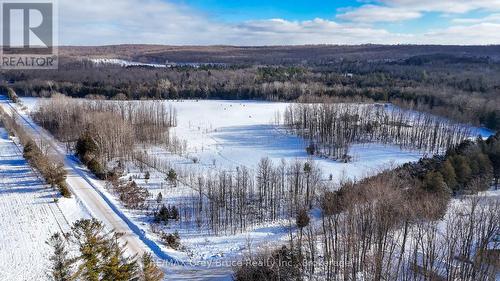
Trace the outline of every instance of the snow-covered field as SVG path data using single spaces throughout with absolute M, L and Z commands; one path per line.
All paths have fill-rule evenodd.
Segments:
M 199 166 L 209 167 L 219 169 L 231 169 L 243 165 L 254 170 L 261 158 L 268 157 L 274 161 L 300 159 L 309 159 L 305 149 L 307 144 L 299 137 L 288 134 L 280 126 L 276 126 L 276 115 L 282 113 L 289 104 L 287 103 L 251 101 L 194 100 L 185 101 L 165 101 L 176 109 L 178 118 L 178 126 L 172 129 L 172 133 L 180 139 L 187 141 L 187 155 L 183 158 L 171 156 L 172 161 L 179 165 L 185 164 L 189 166 L 190 159 L 197 158 Z M 402 151 L 398 146 L 374 144 L 354 144 L 350 150 L 350 154 L 354 157 L 354 161 L 350 163 L 342 163 L 317 157 L 313 157 L 326 175 L 332 174 L 334 179 L 349 178 L 362 178 L 372 174 L 389 165 L 398 165 L 411 161 L 415 161 L 424 155 L 418 151 Z M 36 107 L 37 98 L 22 98 L 24 104 L 31 110 Z
M 79 208 L 74 199 L 59 198 L 58 194 L 43 184 L 24 159 L 21 151 L 3 128 L 0 128 L 0 258 L 0 280 L 49 280 L 49 259 L 51 249 L 45 242 L 53 233 L 63 231 L 68 232 L 71 221 L 88 216 Z M 58 203 L 53 203 L 56 197 L 60 199 Z
M 289 104 L 283 103 L 246 101 L 196 101 L 171 102 L 178 114 L 178 125 L 172 132 L 181 139 L 187 140 L 189 154 L 198 158 L 200 163 L 204 165 L 214 165 L 218 168 L 233 169 L 237 166 L 242 165 L 254 169 L 261 158 L 267 157 L 274 161 L 300 159 L 306 160 L 308 156 L 304 148 L 308 145 L 299 137 L 288 134 L 279 126 L 275 126 L 276 116 L 282 114 Z M 341 163 L 326 159 L 314 158 L 326 175 L 332 174 L 334 179 L 339 179 L 343 177 L 356 178 L 361 178 L 384 166 L 391 164 L 400 164 L 417 160 L 422 156 L 418 151 L 401 151 L 397 146 L 386 146 L 374 144 L 359 144 L 353 146 L 351 152 L 355 159 L 352 163 Z
M 227 64 L 221 63 L 191 63 L 187 62 L 181 63 L 173 63 L 167 62 L 163 63 L 145 63 L 125 60 L 121 59 L 111 58 L 95 58 L 89 60 L 96 65 L 116 65 L 122 67 L 145 67 L 164 68 L 168 68 L 177 66 L 190 67 L 197 68 L 204 65 L 213 65 L 224 66 Z
M 143 63 L 124 60 L 120 59 L 106 58 L 99 58 L 97 59 L 90 59 L 90 61 L 97 65 L 110 65 L 108 64 L 123 66 L 121 67 L 136 66 L 145 66 L 159 68 L 163 68 L 167 66 L 164 64 L 159 64 Z
M 309 158 L 305 150 L 307 143 L 299 137 L 286 133 L 282 127 L 276 125 L 276 116 L 282 114 L 290 103 L 253 101 L 195 100 L 165 101 L 177 110 L 177 126 L 170 131 L 180 139 L 187 141 L 187 154 L 182 158 L 171 155 L 165 155 L 179 165 L 185 164 L 189 166 L 190 159 L 197 158 L 199 166 L 230 170 L 242 165 L 254 170 L 260 159 L 267 157 L 274 161 L 300 159 L 304 160 Z M 401 150 L 397 145 L 385 145 L 373 144 L 354 144 L 349 151 L 355 161 L 348 163 L 343 163 L 317 157 L 312 157 L 326 175 L 332 174 L 334 179 L 348 178 L 359 179 L 372 174 L 389 165 L 398 165 L 417 160 L 423 156 L 422 152 L 416 151 Z M 21 98 L 30 111 L 36 107 L 37 98 Z M 493 133 L 485 129 L 472 128 L 472 135 L 478 135 L 488 136 Z M 156 154 L 163 152 L 151 149 Z

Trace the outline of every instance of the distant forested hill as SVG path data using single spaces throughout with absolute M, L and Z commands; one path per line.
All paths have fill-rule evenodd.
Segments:
M 461 46 L 379 45 L 335 46 L 329 45 L 253 47 L 219 46 L 118 45 L 94 47 L 61 47 L 59 51 L 61 58 L 59 70 L 27 71 L 0 71 L 4 85 L 13 88 L 19 95 L 42 96 L 49 95 L 54 91 L 76 97 L 96 97 L 128 99 L 158 98 L 162 99 L 193 98 L 251 99 L 313 101 L 319 102 L 362 101 L 392 102 L 401 106 L 430 112 L 461 121 L 496 129 L 500 129 L 500 46 Z M 170 68 L 156 68 L 144 66 L 125 67 L 109 64 L 95 64 L 90 59 L 111 58 L 144 63 L 171 64 Z

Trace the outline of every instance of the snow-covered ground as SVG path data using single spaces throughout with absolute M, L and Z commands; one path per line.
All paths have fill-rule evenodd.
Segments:
M 289 103 L 246 101 L 203 101 L 170 102 L 178 112 L 178 124 L 172 131 L 178 138 L 187 140 L 188 152 L 192 157 L 197 157 L 202 165 L 214 165 L 218 168 L 227 169 L 233 169 L 237 166 L 241 165 L 255 169 L 261 158 L 267 157 L 274 161 L 300 159 L 305 160 L 309 157 L 305 150 L 307 143 L 300 137 L 288 134 L 280 126 L 276 126 L 276 117 L 283 113 Z M 396 146 L 387 146 L 375 144 L 357 144 L 352 146 L 351 153 L 356 161 L 347 164 L 317 157 L 313 157 L 326 176 L 332 173 L 334 180 L 346 177 L 353 178 L 362 178 L 389 164 L 401 164 L 419 159 L 422 155 L 416 151 L 402 151 Z
M 260 159 L 266 157 L 276 162 L 283 160 L 290 161 L 297 159 L 305 160 L 309 158 L 305 150 L 307 144 L 299 137 L 288 134 L 281 127 L 276 125 L 276 116 L 283 112 L 289 104 L 285 103 L 251 101 L 192 100 L 188 101 L 166 101 L 177 110 L 177 126 L 170 131 L 178 138 L 187 142 L 187 152 L 183 156 L 175 155 L 157 147 L 147 149 L 148 153 L 168 160 L 176 170 L 204 172 L 211 170 L 232 170 L 242 165 L 252 169 L 256 168 Z M 209 235 L 204 231 L 193 226 L 172 224 L 167 227 L 169 231 L 179 230 L 182 238 L 182 243 L 185 247 L 184 253 L 175 253 L 163 247 L 163 250 L 180 259 L 187 260 L 200 261 L 241 254 L 251 245 L 265 246 L 287 238 L 288 232 L 287 228 L 288 222 L 284 221 L 256 226 L 250 231 L 238 235 L 220 236 Z M 332 175 L 334 185 L 341 179 L 352 178 L 359 179 L 372 174 L 390 165 L 397 165 L 417 160 L 423 155 L 417 151 L 402 151 L 396 146 L 373 144 L 357 144 L 352 147 L 351 153 L 356 161 L 347 164 L 317 157 L 313 158 L 323 171 L 326 178 Z M 179 205 L 186 201 L 195 191 L 183 184 L 176 187 L 167 186 L 164 174 L 151 170 L 151 178 L 147 181 L 143 178 L 144 172 L 139 171 L 138 167 L 128 165 L 127 173 L 124 178 L 133 177 L 137 184 L 147 187 L 151 194 L 152 202 L 159 192 L 163 194 L 165 204 Z M 148 219 L 143 212 L 128 210 L 123 208 L 126 214 L 139 224 L 148 235 L 154 237 L 149 228 Z M 22 98 L 23 102 L 31 111 L 36 107 L 36 98 Z M 118 207 L 122 204 L 107 191 L 102 190 Z M 198 163 L 193 163 L 192 158 L 198 158 Z
M 159 64 L 143 63 L 124 60 L 120 59 L 110 58 L 99 58 L 95 59 L 90 59 L 90 61 L 97 65 L 110 65 L 108 64 L 114 65 L 118 65 L 123 67 L 134 66 L 145 66 L 159 68 L 163 68 L 168 67 L 164 64 Z
M 0 280 L 47 280 L 49 276 L 49 259 L 51 248 L 45 242 L 53 233 L 62 231 L 68 232 L 70 223 L 78 219 L 88 216 L 79 206 L 74 199 L 61 198 L 58 193 L 46 186 L 42 182 L 31 169 L 29 165 L 22 156 L 21 150 L 8 135 L 4 128 L 0 128 L 0 259 Z M 58 198 L 59 202 L 55 203 L 53 198 Z
M 187 143 L 187 152 L 181 156 L 172 154 L 159 147 L 146 148 L 147 153 L 166 160 L 177 170 L 203 172 L 211 170 L 232 170 L 242 165 L 252 169 L 256 168 L 261 158 L 268 157 L 274 161 L 301 159 L 308 159 L 305 149 L 307 144 L 299 137 L 286 133 L 282 127 L 276 125 L 277 118 L 289 104 L 285 103 L 252 101 L 190 100 L 186 101 L 165 101 L 173 106 L 177 112 L 177 126 L 171 130 L 172 134 Z M 286 240 L 288 233 L 286 220 L 257 226 L 242 234 L 223 236 L 216 236 L 192 226 L 173 223 L 167 227 L 169 232 L 179 230 L 184 251 L 178 252 L 162 248 L 174 257 L 187 261 L 200 262 L 234 257 L 246 253 L 250 248 L 278 245 L 280 240 Z M 331 173 L 333 186 L 343 179 L 359 179 L 373 174 L 384 168 L 417 160 L 423 156 L 419 151 L 400 150 L 399 146 L 375 144 L 354 144 L 350 150 L 354 162 L 344 163 L 317 157 L 313 158 L 322 170 L 325 180 Z M 124 178 L 133 177 L 139 186 L 144 186 L 152 193 L 151 202 L 160 191 L 163 196 L 163 203 L 180 205 L 195 191 L 182 184 L 176 187 L 167 186 L 164 173 L 150 169 L 151 176 L 149 180 L 144 179 L 144 171 L 127 163 L 127 173 Z M 102 189 L 103 194 L 117 206 L 141 228 L 149 238 L 155 239 L 149 224 L 150 219 L 145 212 L 128 210 L 108 191 Z M 37 98 L 21 98 L 29 111 L 36 107 Z M 490 132 L 473 128 L 474 136 L 479 132 L 486 137 Z M 192 162 L 196 157 L 197 163 Z
M 166 68 L 178 66 L 198 68 L 205 65 L 210 66 L 224 66 L 227 64 L 221 63 L 192 63 L 188 62 L 180 63 L 175 63 L 165 62 L 164 64 L 156 63 L 145 63 L 125 60 L 121 59 L 111 58 L 94 58 L 89 60 L 96 65 L 117 65 L 123 67 L 139 66 L 142 67 Z

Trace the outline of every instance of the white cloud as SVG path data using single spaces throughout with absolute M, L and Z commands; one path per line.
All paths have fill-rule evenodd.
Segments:
M 400 42 L 402 35 L 392 34 L 382 29 L 344 24 L 340 24 L 330 20 L 318 19 L 302 21 L 290 21 L 282 19 L 273 19 L 249 21 L 233 24 L 212 21 L 204 14 L 189 8 L 158 0 L 149 0 L 139 3 L 134 0 L 115 0 L 111 1 L 91 0 L 78 1 L 74 0 L 60 1 L 60 43 L 66 45 L 94 45 L 128 43 L 189 44 L 267 45 L 288 44 L 325 44 L 395 43 Z
M 365 5 L 359 8 L 351 10 L 339 15 L 338 18 L 351 21 L 360 22 L 370 23 L 377 22 L 394 22 L 406 20 L 415 19 L 421 17 L 421 13 L 417 11 L 414 11 L 401 8 L 388 7 L 372 5 Z
M 500 10 L 500 0 L 429 0 L 381 0 L 380 3 L 393 7 L 401 7 L 410 10 L 422 11 L 427 12 L 440 12 L 454 14 L 460 14 L 468 12 L 475 10 L 482 9 L 490 11 L 496 10 Z
M 397 7 L 386 10 L 375 7 L 369 8 L 372 18 L 363 22 L 341 22 L 319 18 L 301 21 L 292 21 L 280 19 L 255 20 L 236 23 L 229 23 L 212 20 L 208 15 L 189 7 L 160 0 L 146 0 L 141 2 L 134 0 L 65 0 L 59 2 L 60 33 L 59 42 L 65 45 L 95 45 L 133 43 L 184 45 L 212 45 L 216 44 L 239 45 L 274 45 L 297 44 L 353 44 L 376 43 L 385 44 L 428 43 L 451 44 L 483 44 L 500 43 L 498 34 L 499 26 L 491 22 L 470 22 L 466 25 L 457 21 L 458 26 L 436 30 L 422 34 L 404 34 L 392 33 L 382 28 L 373 27 L 370 23 L 380 20 L 393 21 L 418 17 L 420 11 L 407 13 Z M 361 17 L 366 9 L 348 11 L 342 15 L 352 12 L 350 18 Z M 394 2 L 417 2 L 406 0 L 386 0 Z M 389 14 L 397 10 L 399 15 Z
M 399 34 L 392 34 L 385 30 L 368 27 L 335 23 L 337 22 L 317 18 L 317 19 L 305 21 L 288 21 L 281 19 L 277 19 L 253 21 L 247 22 L 239 25 L 238 34 L 242 36 L 246 39 L 252 38 L 256 41 L 246 41 L 250 45 L 271 44 L 354 44 L 377 43 L 397 43 L 407 39 L 408 36 Z
M 500 23 L 477 23 L 479 24 L 453 26 L 448 28 L 430 31 L 424 34 L 419 39 L 418 37 L 417 42 L 430 42 L 436 44 L 463 45 L 473 45 L 500 44 L 500 33 L 497 31 L 500 30 Z
M 487 16 L 479 18 L 456 18 L 452 19 L 452 22 L 456 24 L 468 24 L 487 23 L 500 23 L 500 13 L 494 13 L 496 14 L 491 14 Z
M 419 18 L 425 12 L 437 12 L 452 15 L 463 14 L 474 10 L 493 11 L 500 11 L 500 0 L 476 0 L 472 1 L 468 0 L 381 0 L 377 1 L 371 1 L 367 4 L 360 7 L 346 10 L 341 8 L 341 13 L 336 17 L 355 22 L 373 23 L 378 22 L 396 22 Z
M 60 42 L 64 44 L 87 44 L 145 43 L 187 44 L 194 40 L 211 42 L 216 40 L 215 34 L 227 32 L 227 26 L 214 22 L 209 21 L 204 14 L 186 7 L 158 0 L 148 0 L 139 2 L 135 0 L 109 0 L 105 1 L 97 0 L 66 0 L 60 2 L 60 10 L 59 14 L 60 22 Z

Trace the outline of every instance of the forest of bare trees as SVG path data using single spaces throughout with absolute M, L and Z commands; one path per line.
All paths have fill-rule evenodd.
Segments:
M 203 175 L 194 175 L 186 179 L 188 185 L 194 189 L 193 198 L 184 204 L 178 204 L 182 220 L 207 227 L 211 232 L 217 234 L 231 234 L 240 233 L 260 224 L 294 217 L 298 210 L 311 208 L 315 202 L 318 193 L 321 188 L 321 172 L 312 161 L 294 161 L 275 164 L 267 158 L 262 158 L 255 172 L 243 167 L 239 167 L 234 171 L 220 171 Z
M 467 127 L 424 113 L 409 111 L 386 105 L 370 104 L 299 104 L 291 104 L 286 110 L 283 117 L 283 123 L 288 129 L 309 141 L 308 152 L 314 154 L 336 159 L 349 160 L 349 147 L 355 143 L 368 143 L 373 142 L 398 145 L 403 149 L 416 149 L 432 155 L 441 153 L 467 139 L 470 135 L 470 131 Z
M 500 269 L 499 241 L 500 223 L 500 206 L 498 200 L 471 197 L 460 200 L 457 205 L 451 207 L 440 221 L 432 219 L 434 213 L 432 196 L 425 196 L 412 203 L 404 198 L 409 195 L 402 190 L 386 186 L 386 182 L 378 182 L 365 188 L 360 194 L 350 190 L 330 195 L 322 209 L 321 225 L 309 224 L 303 228 L 304 236 L 293 237 L 287 245 L 270 252 L 265 252 L 249 258 L 255 266 L 243 266 L 235 269 L 236 280 L 424 280 L 446 280 L 487 281 L 494 280 Z M 396 179 L 392 184 L 401 185 L 403 181 Z
M 357 182 L 346 182 L 337 190 L 324 190 L 320 194 L 318 202 L 321 213 L 320 222 L 312 223 L 306 218 L 312 214 L 296 213 L 296 225 L 299 231 L 284 247 L 248 258 L 263 261 L 282 259 L 290 261 L 283 266 L 274 263 L 261 266 L 243 266 L 236 269 L 236 280 L 294 280 L 298 279 L 355 280 L 359 279 L 370 280 L 494 280 L 500 269 L 500 256 L 498 250 L 500 246 L 500 203 L 496 197 L 469 195 L 491 188 L 498 167 L 498 157 L 500 150 L 500 134 L 485 140 L 467 141 L 447 152 L 445 156 L 438 156 L 384 171 L 379 174 Z M 465 191 L 468 196 L 456 197 L 451 202 L 452 195 Z M 295 273 L 290 277 L 289 272 Z
M 304 209 L 308 210 L 318 205 L 317 199 L 320 191 L 325 189 L 325 182 L 321 171 L 314 161 L 310 160 L 306 161 L 299 160 L 274 162 L 267 158 L 261 159 L 254 171 L 242 165 L 233 170 L 212 170 L 207 172 L 182 170 L 165 159 L 154 156 L 139 153 L 135 159 L 135 164 L 144 168 L 144 170 L 153 169 L 163 173 L 169 187 L 174 187 L 179 183 L 192 191 L 175 202 L 176 213 L 176 221 L 180 222 L 180 227 L 195 227 L 202 231 L 218 235 L 225 235 L 241 233 L 255 227 L 260 224 L 285 220 L 294 216 L 300 210 Z M 160 199 L 151 198 L 142 202 L 147 202 L 144 209 L 155 210 L 161 207 L 161 196 Z M 111 183 L 115 190 L 121 190 L 123 185 L 130 185 L 133 181 L 116 180 Z M 120 175 L 124 170 L 115 166 L 114 170 Z
M 104 166 L 107 162 L 117 158 L 131 160 L 134 156 L 134 152 L 138 144 L 168 145 L 171 140 L 169 133 L 169 128 L 176 125 L 176 114 L 174 108 L 169 108 L 162 102 L 153 102 L 148 104 L 132 102 L 110 102 L 99 100 L 79 100 L 65 97 L 61 95 L 56 95 L 52 98 L 41 101 L 39 106 L 33 114 L 33 119 L 41 126 L 49 131 L 60 140 L 68 144 L 70 149 L 72 144 L 76 146 L 83 143 L 86 137 L 91 144 L 92 151 L 83 151 L 90 148 L 83 146 L 77 147 L 77 154 L 85 164 L 91 164 L 90 170 L 103 172 L 104 168 L 91 169 L 95 166 Z

